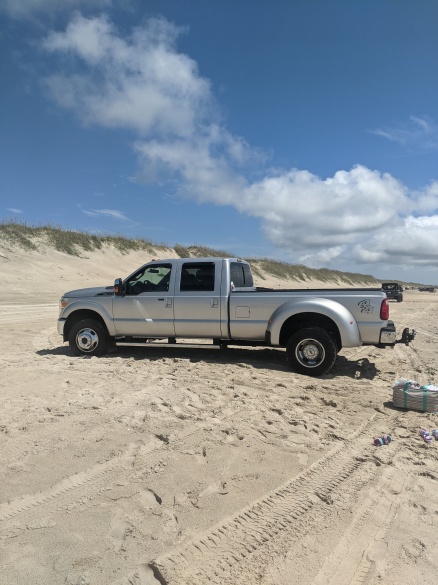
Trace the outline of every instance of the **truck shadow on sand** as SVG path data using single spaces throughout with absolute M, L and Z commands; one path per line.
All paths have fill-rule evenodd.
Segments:
M 244 367 L 294 373 L 288 365 L 284 350 L 275 348 L 265 348 L 261 349 L 232 347 L 224 350 L 219 350 L 196 348 L 153 348 L 120 347 L 111 350 L 109 354 L 98 358 L 99 360 L 114 359 L 114 358 L 155 361 L 162 361 L 163 359 L 184 360 L 194 363 L 202 362 L 214 365 L 236 365 L 236 367 Z M 373 379 L 378 375 L 378 371 L 373 363 L 366 358 L 362 358 L 355 360 L 348 359 L 339 355 L 331 371 L 320 378 L 329 380 L 338 377 L 344 376 L 355 379 Z M 36 354 L 42 356 L 63 356 L 74 357 L 68 346 L 61 346 L 57 348 L 38 350 Z M 86 355 L 77 359 L 90 359 Z

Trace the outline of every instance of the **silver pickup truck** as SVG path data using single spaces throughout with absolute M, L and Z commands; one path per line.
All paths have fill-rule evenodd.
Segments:
M 287 361 L 295 372 L 315 376 L 327 373 L 332 368 L 339 350 L 363 345 L 392 346 L 397 343 L 394 323 L 389 320 L 389 304 L 385 293 L 380 289 L 275 290 L 255 287 L 249 264 L 241 259 L 207 257 L 150 261 L 123 280 L 118 277 L 113 286 L 75 290 L 64 294 L 60 301 L 58 331 L 76 355 L 100 356 L 106 353 L 111 346 L 164 346 L 221 348 L 230 345 L 271 346 L 286 348 Z M 408 344 L 416 333 L 405 329 L 399 341 Z M 211 344 L 198 344 L 205 339 L 211 340 Z

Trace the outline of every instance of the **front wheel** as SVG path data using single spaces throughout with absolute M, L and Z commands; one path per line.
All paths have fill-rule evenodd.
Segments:
M 109 337 L 107 332 L 100 322 L 94 319 L 86 319 L 78 322 L 72 326 L 69 335 L 69 345 L 75 355 L 81 356 L 85 355 L 92 356 L 99 356 L 103 355 L 108 351 L 109 343 Z
M 337 353 L 335 342 L 329 334 L 323 329 L 315 327 L 302 329 L 291 336 L 286 347 L 286 354 L 289 364 L 295 372 L 315 377 L 327 373 L 332 367 L 336 359 Z

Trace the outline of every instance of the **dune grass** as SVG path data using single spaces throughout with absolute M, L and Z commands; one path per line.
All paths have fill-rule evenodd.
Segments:
M 246 260 L 251 264 L 254 273 L 257 267 L 263 272 L 274 276 L 282 280 L 293 280 L 299 282 L 307 282 L 311 280 L 316 280 L 322 282 L 337 282 L 341 284 L 354 286 L 361 285 L 365 283 L 377 283 L 377 279 L 370 275 L 337 271 L 324 268 L 316 269 L 307 267 L 303 265 L 291 264 L 266 258 L 250 258 Z
M 195 244 L 190 246 L 158 244 L 142 238 L 129 238 L 118 235 L 97 235 L 82 231 L 73 230 L 51 225 L 31 226 L 24 222 L 10 221 L 2 221 L 0 225 L 0 237 L 5 241 L 27 250 L 37 251 L 42 245 L 47 245 L 61 252 L 71 255 L 81 257 L 84 253 L 99 250 L 106 246 L 112 246 L 125 255 L 131 251 L 145 251 L 152 254 L 156 250 L 173 249 L 178 257 L 236 257 L 236 255 L 227 251 L 212 249 L 200 244 Z M 322 268 L 316 269 L 266 258 L 247 258 L 254 274 L 261 279 L 267 274 L 286 281 L 306 282 L 316 280 L 329 283 L 336 282 L 341 285 L 354 286 L 369 284 L 377 286 L 378 280 L 372 276 L 355 273 L 350 273 Z
M 67 229 L 50 225 L 38 226 L 30 226 L 23 222 L 4 221 L 0 223 L 0 238 L 28 250 L 37 250 L 40 245 L 44 243 L 57 250 L 75 256 L 81 256 L 81 252 L 89 252 L 100 249 L 105 245 L 112 246 L 122 253 L 144 250 L 151 253 L 158 248 L 165 247 L 153 244 L 148 240 L 127 238 L 123 236 L 115 235 L 108 236 L 91 234 L 86 232 Z

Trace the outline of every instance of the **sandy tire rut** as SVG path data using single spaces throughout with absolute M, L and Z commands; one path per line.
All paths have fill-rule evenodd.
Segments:
M 264 583 L 259 579 L 265 565 L 272 564 L 272 554 L 280 549 L 279 541 L 284 540 L 287 548 L 311 530 L 313 520 L 324 515 L 324 510 L 330 503 L 334 494 L 344 492 L 345 483 L 356 483 L 358 492 L 362 487 L 363 475 L 361 471 L 364 466 L 380 466 L 386 463 L 385 457 L 394 457 L 399 447 L 393 445 L 377 452 L 371 444 L 370 437 L 382 418 L 376 414 L 353 435 L 348 442 L 340 444 L 298 476 L 218 524 L 195 539 L 182 544 L 170 553 L 155 559 L 150 566 L 158 582 L 167 585 L 182 585 L 198 583 Z M 368 492 L 359 509 L 355 512 L 349 528 L 311 585 L 336 585 L 362 583 L 384 552 L 384 536 L 392 521 L 398 505 L 399 496 L 406 478 L 402 472 L 386 467 Z M 351 559 L 343 564 L 347 552 L 358 557 L 353 573 L 349 574 L 347 570 L 351 565 Z M 395 424 L 395 415 L 391 421 L 384 417 L 386 426 Z M 349 490 L 352 498 L 356 492 Z M 363 557 L 363 551 L 368 549 L 368 553 Z
M 15 536 L 28 525 L 42 519 L 46 520 L 59 509 L 66 509 L 81 498 L 88 497 L 103 490 L 109 490 L 120 478 L 120 467 L 128 468 L 133 466 L 133 462 L 136 457 L 141 457 L 143 465 L 147 465 L 149 457 L 153 456 L 158 450 L 180 450 L 189 448 L 196 439 L 196 433 L 202 429 L 198 426 L 186 430 L 169 446 L 166 441 L 155 435 L 146 445 L 133 443 L 121 454 L 64 479 L 41 492 L 25 495 L 0 505 L 0 541 Z

